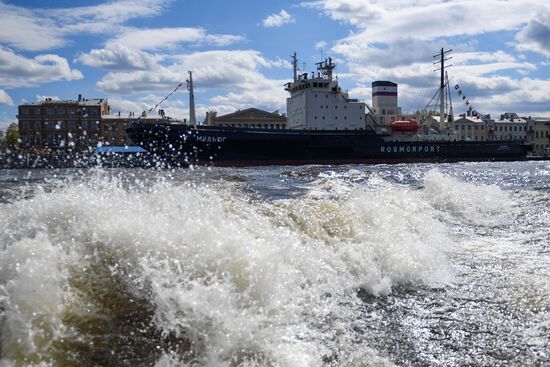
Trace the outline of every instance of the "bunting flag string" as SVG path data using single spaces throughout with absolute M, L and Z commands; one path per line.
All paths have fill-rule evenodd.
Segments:
M 152 107 L 148 110 L 148 114 L 155 110 L 165 101 L 176 92 L 179 88 L 183 86 L 184 82 L 180 83 L 179 83 L 172 92 L 171 92 L 160 101 L 153 107 Z M 139 120 L 142 116 L 140 115 L 137 120 Z
M 472 110 L 472 114 L 478 116 L 479 118 L 479 113 L 472 107 L 470 102 L 464 94 L 458 84 L 457 83 L 454 87 L 460 97 L 462 97 L 462 99 L 467 107 L 468 107 L 471 112 Z

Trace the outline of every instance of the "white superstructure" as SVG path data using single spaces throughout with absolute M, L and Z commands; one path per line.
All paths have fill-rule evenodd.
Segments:
M 294 81 L 286 84 L 286 89 L 291 94 L 287 101 L 287 110 L 288 128 L 292 129 L 345 130 L 365 129 L 365 103 L 348 98 L 348 94 L 339 87 L 337 79 L 333 79 L 332 71 L 336 67 L 331 58 L 317 64 L 317 73 L 308 78 L 308 73 L 298 75 L 296 53 L 293 57 Z

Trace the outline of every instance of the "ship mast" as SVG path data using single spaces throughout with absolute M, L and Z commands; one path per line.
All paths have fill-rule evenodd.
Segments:
M 292 56 L 293 76 L 294 83 L 298 82 L 297 81 L 297 77 L 298 61 L 296 52 L 294 52 L 294 54 Z
M 189 75 L 189 79 L 187 81 L 187 86 L 189 93 L 189 124 L 191 125 L 195 125 L 196 123 L 195 107 L 194 94 L 193 88 L 192 71 L 188 71 Z
M 452 51 L 452 49 L 445 51 L 442 47 L 439 54 L 432 56 L 436 59 L 439 58 L 439 62 L 434 62 L 434 65 L 438 63 L 440 64 L 439 68 L 433 71 L 440 71 L 440 86 L 439 90 L 440 104 L 440 110 L 439 129 L 441 133 L 446 129 L 445 118 L 445 85 L 446 87 L 445 80 L 445 62 L 453 58 L 451 57 L 446 58 L 446 55 Z
M 331 57 L 329 57 L 327 61 L 327 59 L 323 62 L 316 63 L 317 67 L 318 70 L 322 71 L 324 75 L 326 75 L 328 80 L 332 82 L 332 78 L 333 70 L 336 66 L 335 62 L 334 64 Z

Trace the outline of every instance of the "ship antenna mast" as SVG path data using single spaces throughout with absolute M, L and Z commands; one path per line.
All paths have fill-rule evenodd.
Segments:
M 317 63 L 316 62 L 317 68 L 318 70 L 323 71 L 323 74 L 326 75 L 328 80 L 332 82 L 332 72 L 333 70 L 336 66 L 337 65 L 333 62 L 331 57 L 330 57 L 324 61 Z
M 450 53 L 453 49 L 445 51 L 442 47 L 439 54 L 433 56 L 435 60 L 439 58 L 439 61 L 434 62 L 434 65 L 440 64 L 439 68 L 438 68 L 433 71 L 440 71 L 440 86 L 439 90 L 440 104 L 440 114 L 439 129 L 441 133 L 444 130 L 446 125 L 445 122 L 445 85 L 446 87 L 445 78 L 445 62 L 451 59 L 453 57 L 446 57 L 448 53 Z M 446 66 L 452 66 L 451 64 Z
M 296 83 L 297 81 L 298 65 L 298 61 L 297 56 L 295 51 L 294 54 L 290 57 L 292 57 L 293 75 L 294 82 Z
M 193 88 L 192 71 L 188 71 L 189 75 L 189 79 L 187 81 L 187 88 L 189 92 L 189 124 L 191 125 L 195 125 L 196 123 L 195 107 L 194 94 Z

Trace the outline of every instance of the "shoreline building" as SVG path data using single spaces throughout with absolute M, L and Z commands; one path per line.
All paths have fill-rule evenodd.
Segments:
M 127 145 L 131 143 L 126 134 L 125 129 L 132 122 L 138 119 L 142 121 L 154 123 L 171 119 L 164 115 L 164 111 L 159 109 L 159 116 L 149 117 L 144 113 L 140 116 L 133 113 L 125 116 L 113 115 L 107 99 L 87 99 L 79 95 L 77 100 L 55 100 L 48 98 L 40 102 L 23 104 L 18 106 L 18 125 L 21 138 L 21 145 L 22 149 L 51 150 L 69 149 L 79 151 L 94 149 L 99 145 Z
M 240 127 L 254 128 L 285 129 L 287 126 L 287 117 L 278 113 L 278 111 L 274 112 L 269 112 L 255 108 L 249 108 L 244 110 L 240 110 L 224 115 L 217 116 L 217 113 L 212 111 L 206 113 L 206 117 L 204 121 L 204 125 L 211 126 Z
M 527 120 L 528 131 L 527 134 L 527 142 L 532 143 L 534 155 L 550 155 L 550 117 L 529 117 Z
M 525 140 L 527 135 L 527 119 L 520 117 L 515 113 L 507 112 L 501 115 L 500 114 L 500 119 L 494 123 L 495 131 L 495 140 Z
M 18 122 L 23 148 L 68 148 L 83 149 L 97 144 L 100 140 L 100 123 L 102 116 L 112 113 L 106 99 L 86 99 L 79 95 L 77 100 L 55 100 L 48 98 L 40 102 L 23 104 L 18 107 Z
M 493 140 L 492 133 L 491 122 L 490 117 L 483 118 L 479 116 L 474 116 L 470 114 L 462 114 L 454 119 L 454 130 L 459 140 L 474 141 L 480 141 Z

